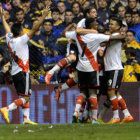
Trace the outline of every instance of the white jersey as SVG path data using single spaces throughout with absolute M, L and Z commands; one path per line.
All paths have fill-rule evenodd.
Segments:
M 74 39 L 76 42 L 78 49 L 78 53 L 79 53 L 78 55 L 79 59 L 78 63 L 76 67 L 79 71 L 88 72 L 97 71 L 98 69 L 97 55 L 98 49 L 100 45 L 100 43 L 105 41 L 109 41 L 110 37 L 109 35 L 97 34 L 91 34 L 81 35 L 77 35 L 75 31 L 68 31 L 70 32 L 66 32 L 65 35 L 68 38 Z M 86 49 L 85 50 L 85 51 L 82 50 Z
M 6 39 L 11 55 L 13 59 L 12 64 L 12 75 L 14 75 L 21 71 L 25 72 L 29 72 L 29 51 L 27 42 L 29 41 L 29 38 L 27 34 L 24 35 L 20 37 L 14 38 L 13 37 L 12 33 L 7 33 L 6 35 Z
M 78 22 L 77 27 L 81 28 L 85 28 L 86 27 L 85 24 L 86 18 L 84 18 Z
M 118 70 L 124 69 L 123 68 L 121 60 L 121 57 L 122 43 L 120 40 L 112 40 L 114 41 L 110 41 L 109 47 L 108 45 L 105 52 L 104 61 L 105 71 Z M 111 35 L 113 36 L 117 35 L 120 33 L 115 33 L 113 34 Z

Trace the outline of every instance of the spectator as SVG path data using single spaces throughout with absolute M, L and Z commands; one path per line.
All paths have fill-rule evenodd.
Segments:
M 9 58 L 3 58 L 3 60 L 1 62 L 0 78 L 0 84 L 12 84 L 12 80 L 10 72 L 11 70 L 11 62 Z
M 140 12 L 138 8 L 137 9 L 138 0 L 128 0 L 128 10 L 132 12 Z
M 83 11 L 89 8 L 91 4 L 90 1 L 85 1 L 82 5 L 82 7 Z
M 64 2 L 60 1 L 57 3 L 57 8 L 59 9 L 60 13 L 60 18 L 63 22 L 64 20 L 65 13 L 66 9 L 66 6 Z
M 71 8 L 74 15 L 73 23 L 74 21 L 74 23 L 78 23 L 83 17 L 82 9 L 81 8 L 81 4 L 80 6 L 79 2 L 74 2 L 73 4 L 72 2 Z
M 121 29 L 120 28 L 120 33 L 125 36 L 126 36 L 126 31 L 127 33 L 128 28 L 127 24 L 123 23 Z
M 61 24 L 64 28 L 68 25 L 72 23 L 74 16 L 73 12 L 70 10 L 66 10 L 65 13 L 65 19 L 63 23 Z
M 132 47 L 136 49 L 137 48 L 139 48 L 140 50 L 140 45 L 139 44 L 135 39 L 135 32 L 134 32 L 130 30 L 128 30 L 126 34 L 126 39 L 127 47 Z
M 44 5 L 43 0 L 36 0 L 35 3 L 36 10 L 42 11 L 44 7 Z
M 43 0 L 43 3 L 44 7 L 50 7 L 51 9 L 47 17 L 45 18 L 48 19 L 52 18 L 51 14 L 51 10 L 56 7 L 55 6 L 55 5 L 53 1 L 54 0 Z M 42 10 L 42 12 L 43 12 L 43 11 Z
M 137 74 L 140 74 L 140 66 L 137 61 L 135 57 L 136 55 L 136 51 L 135 53 L 136 50 L 134 48 L 130 47 L 131 48 L 127 48 L 125 52 L 126 52 L 127 61 L 124 66 L 124 70 L 123 81 L 126 82 L 137 82 L 138 81 Z
M 61 32 L 63 31 L 64 27 L 61 26 L 62 21 L 63 22 L 60 18 L 60 13 L 58 9 L 54 9 L 52 12 L 53 28 L 53 33 L 56 37 L 57 35 L 57 38 L 60 38 L 61 36 Z
M 135 32 L 136 33 L 140 28 L 140 17 L 138 12 L 133 12 L 132 15 L 132 27 L 129 28 L 129 30 L 131 30 Z
M 122 2 L 119 0 L 112 0 L 112 1 L 109 7 L 112 13 L 113 14 L 119 13 L 118 12 L 118 7 L 122 6 Z
M 38 11 L 38 10 L 34 12 L 33 15 L 32 20 L 39 20 L 42 15 L 41 11 Z
M 107 0 L 99 0 L 98 3 L 99 7 L 97 11 L 98 15 L 99 22 L 100 20 L 105 26 L 106 28 L 109 22 L 109 18 L 111 14 L 110 10 L 108 9 Z
M 67 0 L 65 1 L 66 9 L 70 9 L 72 3 L 76 1 L 74 0 Z
M 34 12 L 35 12 L 35 8 L 34 10 L 35 7 L 31 7 L 31 1 L 29 0 L 21 0 L 22 7 L 24 11 L 25 16 L 24 17 L 25 19 L 31 22 L 32 17 Z
M 12 8 L 11 1 L 13 0 L 6 0 L 3 4 L 3 8 L 10 11 Z
M 21 1 L 19 0 L 12 0 L 12 9 L 14 9 L 18 7 L 19 9 L 21 6 Z
M 11 17 L 10 13 L 11 12 L 5 9 L 4 12 L 4 16 L 7 22 L 9 22 Z M 6 36 L 5 35 L 5 31 L 2 23 L 0 23 L 0 37 Z
M 16 13 L 16 20 L 17 18 L 16 22 L 18 22 L 24 27 L 22 28 L 31 29 L 32 27 L 32 23 L 23 17 L 25 16 L 24 11 L 24 10 L 20 8 L 19 8 L 17 9 L 15 15 Z
M 79 2 L 79 3 L 82 7 L 83 4 L 86 0 L 76 0 L 74 1 Z
M 57 52 L 58 49 L 58 46 L 56 44 L 57 37 L 53 34 L 52 27 L 53 29 L 53 25 L 52 21 L 47 19 L 47 20 L 44 21 L 43 26 L 44 31 L 42 32 L 41 33 L 40 37 L 44 43 L 45 45 L 45 47 L 49 48 L 53 48 L 51 49 L 55 52 L 55 56 L 59 55 L 58 54 L 58 50 Z
M 119 6 L 118 9 L 118 14 L 121 19 L 122 17 L 122 21 L 125 21 L 125 16 L 126 8 L 123 6 Z
M 129 29 L 132 25 L 131 26 L 132 22 L 132 16 L 131 12 L 127 11 L 126 10 L 125 16 L 125 20 L 128 26 Z

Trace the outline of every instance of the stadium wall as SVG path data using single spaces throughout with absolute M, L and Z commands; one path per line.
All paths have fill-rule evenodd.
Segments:
M 30 116 L 31 120 L 37 122 L 41 124 L 46 124 L 50 123 L 55 124 L 60 124 L 71 123 L 72 121 L 72 115 L 75 107 L 76 99 L 76 98 L 79 93 L 78 87 L 74 87 L 62 93 L 59 103 L 56 102 L 54 97 L 55 93 L 54 94 L 53 88 L 57 85 L 48 85 L 50 86 L 42 85 L 33 85 L 32 88 L 32 92 L 30 104 L 31 109 L 30 110 Z M 140 121 L 140 83 L 138 82 L 136 83 L 123 83 L 120 90 L 121 94 L 125 99 L 131 114 L 132 114 L 135 120 L 136 121 Z M 8 105 L 14 100 L 18 97 L 15 90 L 14 86 L 8 85 L 3 85 L 1 86 L 0 87 L 0 108 Z M 9 113 L 9 117 L 11 121 L 12 124 L 16 124 L 24 122 L 23 121 L 23 116 L 21 108 L 19 108 L 19 109 Z M 108 121 L 111 117 L 112 115 L 111 108 L 106 114 L 104 117 L 104 121 Z M 102 104 L 105 98 L 106 97 L 101 97 L 100 103 L 99 106 L 99 111 L 100 109 Z M 0 122 L 1 124 L 5 123 L 2 118 L 2 116 L 0 113 Z M 120 116 L 122 120 L 123 116 L 123 115 L 120 111 Z

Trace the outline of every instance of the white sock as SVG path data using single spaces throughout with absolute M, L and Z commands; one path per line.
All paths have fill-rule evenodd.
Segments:
M 27 122 L 30 120 L 29 117 L 29 113 L 30 109 L 29 108 L 26 108 L 22 109 L 22 110 L 24 117 L 24 121 Z
M 14 103 L 12 103 L 7 107 L 6 108 L 7 111 L 11 111 L 17 109 L 17 105 Z
M 80 104 L 76 104 L 75 111 L 76 113 L 77 111 L 78 115 L 81 108 L 81 105 Z
M 61 69 L 57 64 L 50 70 L 49 69 L 49 73 L 53 75 L 55 75 L 53 74 Z
M 97 110 L 95 109 L 93 110 L 91 110 L 92 116 L 92 121 L 93 119 L 97 120 Z
M 100 111 L 99 115 L 98 116 L 99 119 L 102 119 L 105 114 L 108 110 L 108 107 L 104 106 L 103 106 Z
M 59 89 L 61 89 L 61 92 L 65 90 L 69 89 L 69 86 L 65 83 L 61 85 L 63 86 Z
M 119 111 L 118 110 L 114 110 L 113 113 L 113 118 L 118 119 L 119 117 Z
M 124 115 L 124 117 L 132 116 L 131 115 L 128 110 L 129 109 L 125 109 L 122 111 Z
M 6 108 L 7 111 L 11 111 L 17 109 L 17 106 L 14 102 L 12 103 L 7 107 Z M 19 98 L 23 101 L 23 106 L 26 102 L 27 101 L 23 98 Z M 17 100 L 19 100 L 18 98 Z

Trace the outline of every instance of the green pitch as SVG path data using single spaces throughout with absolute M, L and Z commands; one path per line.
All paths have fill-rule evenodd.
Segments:
M 50 125 L 52 124 L 44 125 L 39 125 L 35 126 L 27 125 L 0 125 L 0 140 L 140 140 L 140 122 L 136 122 L 134 123 L 110 125 L 101 125 L 81 124 L 74 124 L 54 125 Z

